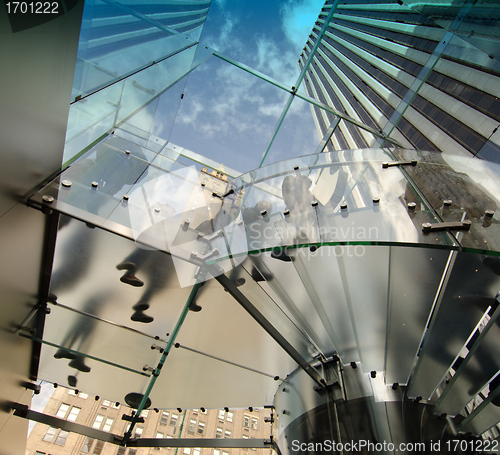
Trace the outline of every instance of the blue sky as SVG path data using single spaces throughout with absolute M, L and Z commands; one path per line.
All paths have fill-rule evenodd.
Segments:
M 172 97 L 166 94 L 159 102 L 153 133 L 184 147 L 211 158 L 242 172 L 247 172 L 257 167 L 260 160 L 269 143 L 289 94 L 219 59 L 212 57 L 191 73 L 186 80 L 180 82 L 184 96 L 179 105 L 173 125 L 165 120 L 167 111 L 172 111 Z M 325 0 L 287 0 L 283 1 L 255 0 L 213 0 L 203 31 L 200 42 L 291 87 L 299 76 L 298 59 L 323 5 Z M 319 140 L 308 104 L 295 99 L 281 131 L 268 156 L 271 162 L 294 156 L 313 153 Z

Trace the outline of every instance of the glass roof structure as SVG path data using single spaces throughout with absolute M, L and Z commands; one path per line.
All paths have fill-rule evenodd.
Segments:
M 395 126 L 404 114 L 383 124 L 364 120 L 355 102 L 331 87 L 350 87 L 318 67 L 328 48 L 329 25 L 343 4 L 327 1 L 290 83 L 250 66 L 251 58 L 220 52 L 204 40 L 203 28 L 211 2 L 204 0 L 177 0 L 139 4 L 127 1 L 97 0 L 85 3 L 61 172 L 29 197 L 28 205 L 48 216 L 47 241 L 51 240 L 53 259 L 45 272 L 46 295 L 27 323 L 33 330 L 20 332 L 41 348 L 35 376 L 120 403 L 136 393 L 134 427 L 143 408 L 240 408 L 274 406 L 279 417 L 273 431 L 277 451 L 290 452 L 286 439 L 313 409 L 367 398 L 371 404 L 407 401 L 431 410 L 459 434 L 498 436 L 500 412 L 495 401 L 498 394 L 500 257 L 500 165 L 468 154 L 416 148 Z M 464 23 L 478 21 L 486 6 L 403 3 L 400 7 L 420 15 L 415 34 L 453 34 L 453 46 L 462 45 L 493 61 L 488 69 L 475 67 L 497 81 L 497 56 L 487 46 L 498 39 L 485 20 L 485 30 L 464 38 L 466 25 L 456 26 L 457 9 L 468 9 Z M 425 84 L 420 79 L 418 88 L 410 84 L 401 100 L 413 100 Z M 338 431 L 325 430 L 333 439 L 343 436 L 337 416 Z M 352 146 L 358 136 L 366 146 Z M 343 136 L 350 147 L 339 147 Z M 442 50 L 436 60 L 450 56 Z

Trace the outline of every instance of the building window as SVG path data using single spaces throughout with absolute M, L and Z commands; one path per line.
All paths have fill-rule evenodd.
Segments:
M 229 455 L 229 453 L 225 451 L 224 452 L 223 450 L 222 455 Z
M 45 452 L 35 451 L 35 454 L 33 455 L 46 455 L 46 454 Z
M 227 412 L 226 419 L 227 421 L 232 423 L 233 421 L 233 412 L 229 412 L 231 411 Z
M 184 448 L 183 450 L 183 454 L 188 455 L 192 454 L 191 453 L 191 449 L 189 448 Z
M 224 438 L 231 438 L 231 431 L 226 429 L 224 433 Z
M 109 432 L 110 431 L 114 421 L 114 419 L 109 417 L 107 419 L 106 417 L 105 423 L 102 429 L 105 431 Z
M 223 436 L 223 429 L 219 427 L 217 427 L 216 430 L 216 438 L 222 438 Z
M 170 419 L 170 425 L 176 426 L 178 419 L 178 415 L 174 414 L 173 413 Z
M 162 413 L 159 424 L 162 425 L 166 425 L 168 422 L 169 413 L 167 412 L 162 412 Z
M 59 433 L 55 442 L 55 444 L 62 445 L 64 445 L 69 435 L 69 432 L 61 430 Z
M 101 426 L 103 421 L 104 421 L 104 415 L 97 414 L 93 424 L 92 427 L 96 429 L 100 429 Z
M 104 442 L 102 441 L 98 441 L 94 449 L 93 454 L 94 455 L 101 455 L 103 447 L 104 447 Z
M 159 439 L 160 439 L 164 438 L 164 434 L 160 432 L 157 432 L 155 437 Z
M 218 449 L 214 449 L 213 454 L 214 455 L 220 455 L 220 450 Z
M 142 411 L 140 415 L 142 417 L 146 419 L 147 417 L 148 419 L 149 411 L 150 410 L 146 410 L 146 409 Z
M 251 427 L 253 430 L 257 430 L 258 428 L 258 419 L 256 418 L 252 418 L 251 421 Z
M 243 422 L 243 427 L 248 428 L 250 428 L 250 416 L 246 415 L 244 415 Z
M 91 452 L 91 449 L 95 439 L 87 437 L 81 449 L 80 454 L 87 454 Z
M 75 390 L 70 389 L 69 391 L 68 389 L 68 395 L 77 396 L 80 398 L 85 399 L 89 398 L 88 397 L 88 394 L 81 392 L 80 392 L 77 394 Z
M 222 421 L 224 421 L 225 411 L 223 410 L 219 410 L 218 419 Z
M 143 433 L 143 427 L 141 427 L 137 426 L 135 429 L 135 437 L 141 437 Z
M 72 421 L 76 421 L 76 419 L 81 409 L 81 408 L 73 406 L 70 411 L 70 412 L 67 417 L 67 420 Z
M 70 405 L 63 403 L 62 403 L 59 408 L 59 409 L 56 414 L 56 417 L 65 418 L 66 416 L 66 414 L 70 407 Z
M 47 430 L 47 431 L 42 439 L 42 440 L 50 443 L 54 441 L 55 436 L 57 432 L 57 428 L 51 427 L 50 426 Z
M 135 455 L 137 454 L 137 450 L 135 449 L 130 449 L 129 451 L 129 455 Z
M 120 447 L 117 452 L 116 455 L 125 455 L 126 449 L 125 447 Z
M 111 402 L 107 400 L 102 400 L 101 407 L 106 408 L 108 408 L 111 404 Z
M 200 435 L 204 435 L 205 429 L 205 423 L 203 422 L 199 422 L 198 424 L 198 428 L 197 433 Z
M 201 449 L 199 448 L 194 448 L 193 451 L 193 455 L 200 455 L 200 453 Z
M 189 433 L 194 433 L 196 429 L 196 427 L 197 421 L 194 419 L 190 419 L 187 431 Z

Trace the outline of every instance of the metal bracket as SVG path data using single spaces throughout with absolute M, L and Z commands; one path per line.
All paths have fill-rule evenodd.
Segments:
M 325 392 L 327 388 L 333 387 L 337 387 L 340 389 L 341 387 L 339 381 L 335 380 L 333 381 L 325 382 L 323 387 L 318 386 L 314 386 L 313 389 L 316 392 L 320 393 L 320 394 Z
M 455 230 L 461 230 L 466 231 L 470 230 L 471 224 L 472 224 L 470 220 L 466 220 L 461 222 L 451 222 L 429 223 L 422 223 L 422 231 L 425 233 L 440 231 L 448 229 Z
M 382 164 L 382 168 L 386 169 L 386 168 L 403 165 L 408 165 L 415 166 L 419 163 L 418 162 L 417 160 L 413 160 L 409 161 L 401 161 L 387 162 L 383 162 Z

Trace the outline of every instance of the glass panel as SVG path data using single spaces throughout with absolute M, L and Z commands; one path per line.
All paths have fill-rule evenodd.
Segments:
M 366 247 L 361 246 L 338 258 L 340 273 L 342 279 L 343 289 L 349 309 L 359 352 L 363 372 L 376 371 L 383 371 L 385 366 L 385 351 L 387 314 L 389 267 L 389 257 L 390 247 Z
M 83 17 L 74 85 L 74 95 L 84 95 L 113 82 L 118 78 L 130 74 L 179 50 L 195 42 L 178 32 L 189 32 L 203 26 L 208 9 L 208 2 L 194 2 L 179 4 L 152 4 L 131 6 L 116 2 L 95 0 L 86 3 Z M 188 26 L 182 24 L 191 23 Z
M 424 196 L 441 218 L 445 221 L 456 221 L 469 220 L 473 223 L 469 232 L 455 231 L 455 236 L 463 246 L 465 250 L 480 252 L 485 250 L 500 251 L 500 240 L 498 216 L 497 211 L 500 204 L 500 165 L 473 158 L 421 152 L 400 151 L 398 155 L 399 159 L 418 159 L 418 166 L 406 166 L 405 169 Z M 448 207 L 443 201 L 452 201 Z M 488 210 L 490 215 L 484 215 Z
M 120 325 L 144 331 L 152 336 L 161 335 L 172 330 L 177 320 L 178 314 L 189 296 L 189 289 L 180 289 L 171 257 L 159 251 L 138 248 L 133 242 L 99 229 L 91 229 L 83 223 L 63 217 L 61 222 L 56 249 L 51 287 L 51 293 L 56 295 L 59 303 Z M 64 333 L 55 331 L 54 336 L 63 337 Z M 92 340 L 94 346 L 100 341 Z M 90 281 L 92 286 L 84 285 Z M 116 330 L 110 326 L 109 330 Z
M 186 319 L 179 334 L 178 339 L 182 346 L 199 351 L 236 364 L 262 372 L 273 378 L 277 376 L 284 377 L 295 367 L 295 363 L 275 341 L 246 312 L 217 282 L 211 281 L 204 284 L 198 293 L 195 303 L 203 308 L 199 314 L 190 313 Z M 302 353 L 307 356 L 304 352 L 307 341 L 297 330 L 293 331 L 294 327 L 287 320 L 281 322 L 280 327 L 287 328 L 281 335 L 291 338 L 290 342 L 295 346 L 302 347 Z M 233 273 L 230 278 L 247 297 L 249 293 L 245 288 L 258 287 L 247 275 L 244 285 L 242 279 L 237 279 Z M 275 305 L 264 293 L 260 291 L 260 296 L 267 297 L 264 303 L 254 303 L 260 308 L 265 305 Z M 259 294 L 253 293 L 254 299 Z
M 287 309 L 290 298 L 287 294 L 296 295 L 291 291 L 300 286 L 300 282 L 296 279 L 288 282 L 292 289 L 287 286 L 287 292 L 282 288 L 275 293 L 266 285 L 272 283 L 274 288 L 284 282 L 279 279 L 280 274 L 274 268 L 271 276 L 269 269 L 265 266 L 267 255 L 251 255 L 240 267 L 229 272 L 229 278 L 239 285 L 238 289 L 256 308 L 305 359 L 318 354 L 318 349 L 304 334 L 304 318 L 298 312 L 292 313 Z M 317 337 L 319 332 L 314 332 L 306 325 L 307 331 Z M 281 265 L 289 265 L 284 270 L 294 273 L 289 264 L 278 264 Z M 318 326 L 322 327 L 321 321 L 314 320 Z M 316 315 L 312 314 L 308 320 L 314 319 Z M 293 286 L 292 283 L 299 283 L 297 287 Z M 299 315 L 298 324 L 295 316 Z M 269 280 L 268 284 L 265 280 L 264 276 Z
M 46 319 L 44 335 L 44 341 L 62 347 L 54 355 L 53 365 L 68 363 L 69 367 L 84 373 L 90 373 L 95 360 L 87 356 L 141 372 L 144 364 L 155 364 L 158 359 L 158 353 L 150 349 L 152 339 L 147 336 L 89 316 L 74 312 L 59 305 L 49 304 L 50 312 Z M 88 310 L 88 313 L 99 313 L 99 301 L 88 302 L 84 310 Z M 72 421 L 71 415 L 67 418 Z
M 186 409 L 192 408 L 197 402 L 208 408 L 219 408 L 224 407 L 224 403 L 231 403 L 231 406 L 245 408 L 250 406 L 261 407 L 272 402 L 276 389 L 276 382 L 273 378 L 260 374 L 181 348 L 171 351 L 153 390 L 150 397 L 153 403 L 169 408 L 176 406 Z M 178 338 L 182 345 L 182 331 Z M 243 342 L 241 338 L 232 342 Z M 198 314 L 192 314 L 194 320 Z M 199 316 L 203 316 L 203 309 Z M 247 343 L 252 344 L 249 339 Z
M 442 299 L 435 310 L 431 324 L 424 337 L 422 346 L 415 373 L 411 380 L 409 396 L 413 397 L 417 396 L 430 397 L 445 375 L 460 352 L 481 318 L 500 288 L 500 278 L 490 266 L 489 258 L 467 253 L 457 253 L 441 296 Z
M 39 194 L 44 195 L 51 195 L 57 200 L 56 204 L 60 210 L 81 216 L 81 212 L 86 212 L 106 219 L 112 211 L 148 166 L 147 157 L 138 146 L 132 148 L 128 154 L 109 145 L 121 140 L 117 138 L 110 138 L 110 140 L 99 144 L 76 163 L 70 167 Z M 145 154 L 152 156 L 152 151 Z
M 270 139 L 286 101 L 288 94 L 282 90 L 238 68 L 218 59 L 211 59 L 190 74 L 170 138 L 175 143 L 243 172 L 247 172 L 256 167 Z
M 465 358 L 459 357 L 453 367 L 456 373 L 442 394 L 446 393 L 443 400 L 436 405 L 436 411 L 455 416 L 498 372 L 498 365 L 500 365 L 500 355 L 498 351 L 500 340 L 500 328 L 496 322 L 500 313 L 500 309 L 494 309 L 499 306 L 497 300 L 492 298 L 490 303 L 492 307 L 488 313 L 490 318 L 487 324 L 483 321 L 465 347 L 470 351 Z
M 395 383 L 406 384 L 415 360 L 424 332 L 431 308 L 450 253 L 445 250 L 396 247 L 392 247 L 390 255 L 389 305 L 386 356 L 386 383 L 391 384 Z
M 91 371 L 86 373 L 75 368 L 70 367 L 68 359 L 57 359 L 53 357 L 59 352 L 57 348 L 44 344 L 42 347 L 41 360 L 39 374 L 40 379 L 50 382 L 63 385 L 67 387 L 77 387 L 85 390 L 91 395 L 105 396 L 124 404 L 124 399 L 127 394 L 133 392 L 144 393 L 150 378 L 123 369 L 114 367 L 102 362 L 91 360 L 85 360 L 85 364 L 91 367 Z M 114 347 L 110 346 L 111 349 L 120 350 L 119 343 L 115 342 Z
M 113 114 L 111 126 L 115 126 L 145 106 L 167 88 L 183 77 L 190 69 L 196 49 L 193 47 L 149 67 L 143 71 L 133 75 L 119 83 L 111 85 L 72 104 L 70 110 L 66 140 L 67 144 L 64 154 L 64 161 L 68 161 L 81 151 L 83 143 L 79 135 L 83 134 L 85 138 L 85 146 L 97 139 L 105 132 L 109 130 L 109 117 Z
M 498 406 L 498 393 L 494 399 L 493 397 L 494 402 L 491 402 L 494 386 L 490 383 L 488 398 L 489 403 L 487 405 L 484 401 L 481 406 L 486 405 L 481 409 L 477 409 L 478 412 L 471 421 L 469 421 L 466 425 L 461 427 L 461 430 L 473 432 L 475 434 L 481 434 L 493 426 L 500 422 L 500 410 Z
M 264 165 L 281 161 L 288 158 L 311 154 L 315 152 L 321 139 L 314 123 L 311 113 L 311 105 L 299 98 L 294 97 L 293 101 L 267 154 L 264 161 Z

